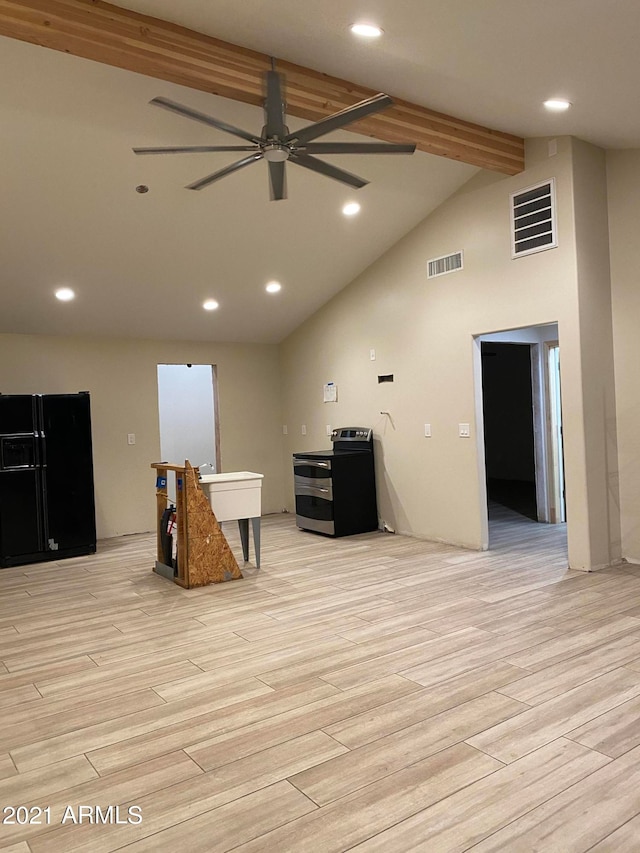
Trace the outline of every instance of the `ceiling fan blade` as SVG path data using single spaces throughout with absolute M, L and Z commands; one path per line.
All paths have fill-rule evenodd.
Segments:
M 268 162 L 270 185 L 270 196 L 271 200 L 282 200 L 286 198 L 285 164 L 284 160 L 283 162 Z
M 303 144 L 327 133 L 339 129 L 368 115 L 392 105 L 392 99 L 386 95 L 381 93 L 373 97 L 362 101 L 341 111 L 290 134 L 286 137 L 286 141 L 296 141 Z
M 353 153 L 360 154 L 410 154 L 415 152 L 416 144 L 373 143 L 361 143 L 320 142 L 318 143 L 310 143 L 303 146 L 305 154 L 349 154 Z
M 285 124 L 284 102 L 282 88 L 282 74 L 272 70 L 267 72 L 265 76 L 266 84 L 265 115 L 265 128 L 264 132 L 267 138 L 271 138 L 275 137 L 281 139 L 286 135 L 287 131 Z
M 290 153 L 289 161 L 308 169 L 339 181 L 355 188 L 360 188 L 368 184 L 368 181 L 348 172 L 323 161 L 314 158 L 306 154 L 298 153 Z
M 241 129 L 195 110 L 162 97 L 155 97 L 149 103 L 158 106 L 182 116 L 186 117 L 239 137 L 256 144 L 260 141 L 260 138 Z
M 263 158 L 262 152 L 257 152 L 207 176 L 187 186 L 186 189 L 196 190 L 200 190 L 218 180 Z
M 180 147 L 137 148 L 132 149 L 134 153 L 138 155 L 159 154 L 190 153 L 227 152 L 254 151 L 255 146 L 184 146 Z

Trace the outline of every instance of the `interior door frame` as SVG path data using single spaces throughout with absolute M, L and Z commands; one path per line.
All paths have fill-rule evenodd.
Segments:
M 492 341 L 496 343 L 516 343 L 530 346 L 531 357 L 534 434 L 534 446 L 536 489 L 538 513 L 538 521 L 542 523 L 552 523 L 550 512 L 550 497 L 552 469 L 549 468 L 551 452 L 549 431 L 550 407 L 548 381 L 548 348 L 559 345 L 559 339 L 538 343 L 513 340 Z M 488 497 L 486 483 L 486 463 L 484 433 L 484 401 L 482 377 L 482 342 L 491 341 L 493 336 L 535 327 L 535 326 L 511 329 L 495 330 L 473 335 L 473 360 L 476 446 L 478 497 L 480 516 L 481 550 L 489 550 Z
M 478 499 L 480 514 L 481 551 L 489 551 L 488 497 L 486 479 L 486 461 L 484 427 L 484 404 L 482 366 L 482 335 L 474 335 L 473 340 L 473 360 L 475 421 Z
M 548 497 L 548 519 L 550 524 L 564 523 L 566 519 L 566 502 L 564 464 L 563 460 L 561 468 L 562 474 L 559 482 L 556 470 L 556 454 L 554 450 L 556 443 L 554 436 L 556 429 L 553 419 L 554 405 L 551 396 L 551 382 L 549 360 L 552 349 L 559 349 L 559 340 L 544 341 L 544 384 L 546 419 L 547 465 Z M 562 428 L 562 414 L 560 405 L 560 432 L 561 436 L 559 452 L 562 460 L 564 456 Z M 558 360 L 558 369 L 560 373 L 560 365 Z M 559 386 L 559 392 L 561 396 L 561 390 Z
M 549 523 L 549 492 L 548 469 L 548 456 L 546 440 L 547 402 L 545 395 L 545 369 L 540 360 L 542 349 L 540 343 L 530 343 L 531 382 L 532 388 L 532 410 L 534 453 L 534 461 L 537 519 L 541 523 Z
M 215 432 L 214 437 L 215 455 L 216 473 L 222 473 L 221 460 L 220 427 L 219 400 L 217 364 L 211 364 L 212 372 L 213 395 L 214 411 L 214 428 Z

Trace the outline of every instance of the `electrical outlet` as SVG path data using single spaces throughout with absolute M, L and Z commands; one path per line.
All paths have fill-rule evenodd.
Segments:
M 326 425 L 326 434 L 327 436 L 331 436 L 332 432 L 332 428 L 331 425 Z
M 431 424 L 425 423 L 424 426 L 424 436 L 427 437 L 431 437 L 432 435 L 431 428 Z
M 288 429 L 287 425 L 283 425 L 282 428 L 282 434 L 284 435 L 288 435 Z
M 459 437 L 470 437 L 470 423 L 459 423 Z
M 307 433 L 307 428 L 305 424 L 301 425 L 301 433 L 302 435 L 306 435 Z
M 136 438 L 135 434 L 132 433 L 127 435 L 127 441 L 128 445 L 135 445 L 136 443 Z

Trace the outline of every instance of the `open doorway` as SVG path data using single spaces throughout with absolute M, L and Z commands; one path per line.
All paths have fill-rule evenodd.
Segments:
M 182 466 L 186 459 L 208 473 L 214 473 L 220 470 L 220 459 L 216 369 L 214 365 L 182 364 L 157 364 L 158 398 L 161 460 Z
M 544 535 L 545 528 L 540 522 L 555 526 L 554 538 L 566 538 L 565 519 L 558 324 L 547 325 L 485 334 L 476 337 L 476 374 L 479 452 L 484 480 L 483 503 L 486 497 L 487 516 L 484 540 L 490 548 L 503 547 L 513 538 L 531 535 L 535 528 L 540 527 L 534 538 Z
M 484 435 L 487 493 L 490 518 L 496 504 L 502 506 L 538 522 L 538 507 L 536 491 L 536 472 L 534 440 L 533 393 L 531 353 L 531 344 L 489 342 L 483 341 L 481 345 Z

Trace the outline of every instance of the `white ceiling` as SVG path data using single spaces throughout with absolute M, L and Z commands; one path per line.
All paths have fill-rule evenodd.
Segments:
M 287 201 L 269 202 L 266 165 L 260 162 L 199 192 L 186 191 L 184 185 L 229 163 L 237 155 L 213 154 L 134 157 L 131 146 L 235 143 L 235 139 L 146 104 L 160 94 L 257 133 L 263 123 L 260 109 L 8 39 L 0 39 L 0 99 L 3 203 L 0 207 L 0 331 L 264 342 L 278 342 L 343 287 L 475 173 L 475 168 L 428 155 L 331 157 L 331 161 L 372 181 L 360 191 L 289 165 Z M 640 22 L 640 5 L 626 0 L 540 0 L 535 4 L 511 0 L 431 0 L 324 0 L 315 4 L 254 0 L 130 0 L 119 4 L 485 125 L 526 136 L 573 134 L 606 147 L 640 147 L 640 113 L 633 109 L 640 75 L 634 38 Z M 354 42 L 345 27 L 363 17 L 381 23 L 386 35 L 377 44 Z M 567 96 L 575 105 L 566 116 L 544 114 L 539 103 L 548 96 Z M 348 221 L 339 212 L 343 203 L 356 197 L 363 204 L 360 216 Z M 51 292 L 65 284 L 79 294 L 73 303 L 58 304 Z M 283 283 L 282 293 L 268 296 L 263 285 L 274 277 Z M 220 301 L 218 312 L 204 312 L 200 303 L 209 296 Z M 147 195 L 134 192 L 138 183 L 150 186 Z M 329 138 L 356 139 L 344 132 Z M 290 118 L 291 129 L 304 123 Z
M 571 134 L 606 148 L 640 146 L 640 112 L 635 108 L 640 78 L 637 41 L 640 34 L 640 4 L 635 0 L 405 0 L 320 0 L 316 3 L 267 0 L 118 0 L 117 5 L 164 19 L 293 62 L 376 89 L 479 124 L 526 137 Z M 349 23 L 367 19 L 384 28 L 384 37 L 376 42 L 355 41 L 348 30 Z M 562 117 L 544 112 L 541 101 L 554 96 L 568 98 L 575 107 Z

